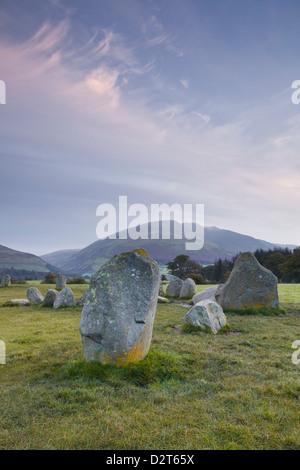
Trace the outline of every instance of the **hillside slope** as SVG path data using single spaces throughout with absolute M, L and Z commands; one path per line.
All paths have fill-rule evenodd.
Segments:
M 39 257 L 35 255 L 15 250 L 2 245 L 0 245 L 0 275 L 7 273 L 11 275 L 16 278 L 26 276 L 26 273 L 29 273 L 33 271 L 37 273 L 37 277 L 42 278 L 48 272 L 58 272 L 58 269 L 54 266 L 48 263 Z
M 212 264 L 217 258 L 228 259 L 232 258 L 236 254 L 243 251 L 249 251 L 253 252 L 257 249 L 274 249 L 275 244 L 231 231 L 219 229 L 215 227 L 207 227 L 205 230 L 205 242 L 203 248 L 198 251 L 185 251 L 185 244 L 186 240 L 154 240 L 150 239 L 146 240 L 112 240 L 108 239 L 104 240 L 99 240 L 72 255 L 62 267 L 67 273 L 74 273 L 82 274 L 96 272 L 104 262 L 116 254 L 133 249 L 137 247 L 144 248 L 150 256 L 158 261 L 165 262 L 172 260 L 179 254 L 187 254 L 194 260 L 203 264 Z

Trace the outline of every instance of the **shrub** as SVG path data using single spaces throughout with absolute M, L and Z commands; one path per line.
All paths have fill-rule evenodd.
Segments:
M 186 279 L 188 278 L 193 279 L 196 284 L 196 285 L 205 284 L 206 284 L 206 281 L 202 274 L 190 273 L 184 278 Z
M 49 273 L 45 275 L 44 280 L 43 282 L 42 280 L 42 284 L 56 284 L 56 278 L 54 274 L 53 273 Z
M 66 283 L 69 284 L 88 284 L 88 280 L 87 282 L 83 277 L 76 277 L 78 278 L 74 278 L 68 279 Z

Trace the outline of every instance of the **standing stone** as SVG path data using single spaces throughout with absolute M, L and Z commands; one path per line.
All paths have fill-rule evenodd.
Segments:
M 209 299 L 215 301 L 216 301 L 216 295 L 219 290 L 223 285 L 222 284 L 218 286 L 214 286 L 207 288 L 200 292 L 194 295 L 192 299 L 194 305 L 196 305 L 198 302 Z
M 164 297 L 165 293 L 164 290 L 163 285 L 164 284 L 160 283 L 159 292 L 159 296 L 160 296 Z
M 60 290 L 65 288 L 66 286 L 66 276 L 61 273 L 58 273 L 56 276 L 56 290 Z
M 166 291 L 166 295 L 172 297 L 180 297 L 180 292 L 184 282 L 183 281 L 183 280 L 174 276 L 173 280 L 168 284 Z
M 84 354 L 88 360 L 96 360 L 104 364 L 123 365 L 143 359 L 148 353 L 151 341 L 153 326 L 156 310 L 160 280 L 159 268 L 156 262 L 150 258 L 144 250 L 136 249 L 115 256 L 101 267 L 101 268 L 92 278 L 83 310 L 79 329 L 81 334 Z
M 31 287 L 27 289 L 27 296 L 29 301 L 37 305 L 42 303 L 44 299 L 40 291 L 35 287 Z
M 278 308 L 279 304 L 277 286 L 278 282 L 277 278 L 272 272 L 260 265 L 260 264 L 252 253 L 243 253 L 238 257 L 228 280 L 216 295 L 216 299 L 223 309 L 258 309 L 267 307 Z
M 11 284 L 11 279 L 10 275 L 7 274 L 2 277 L 1 284 L 4 287 L 9 287 Z
M 67 287 L 62 290 L 59 293 L 53 305 L 54 309 L 57 309 L 61 307 L 70 307 L 75 306 L 75 298 L 73 293 L 71 289 Z
M 196 293 L 195 288 L 196 285 L 193 279 L 189 278 L 187 278 L 184 282 L 181 288 L 180 293 L 180 297 L 183 298 L 192 298 L 195 294 Z
M 227 325 L 227 320 L 225 315 L 221 307 L 217 302 L 208 299 L 200 302 L 195 305 L 184 317 L 184 321 L 187 325 L 191 325 L 202 328 L 203 330 L 207 330 L 217 334 L 221 329 Z
M 88 294 L 88 289 L 86 289 L 80 298 L 77 302 L 77 305 L 81 307 L 83 307 Z
M 43 301 L 43 304 L 50 307 L 53 307 L 54 303 L 56 300 L 59 294 L 59 292 L 54 289 L 49 289 L 47 292 L 45 297 Z

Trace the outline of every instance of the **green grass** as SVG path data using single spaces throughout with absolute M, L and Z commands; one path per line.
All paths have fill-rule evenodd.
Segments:
M 300 285 L 279 285 L 280 304 L 288 313 L 284 316 L 259 316 L 227 315 L 232 331 L 218 336 L 203 333 L 189 334 L 182 331 L 183 317 L 188 310 L 176 304 L 159 304 L 155 321 L 151 351 L 144 361 L 122 368 L 109 367 L 83 361 L 79 327 L 81 308 L 56 310 L 34 306 L 13 308 L 0 307 L 0 340 L 5 341 L 7 350 L 7 365 L 0 365 L 0 449 L 165 449 L 300 449 L 299 417 L 300 367 L 292 363 L 292 342 L 300 338 Z M 17 285 L 0 289 L 0 305 L 13 298 L 26 298 L 27 286 Z M 85 289 L 85 285 L 71 286 L 77 301 Z M 54 286 L 40 285 L 43 294 Z

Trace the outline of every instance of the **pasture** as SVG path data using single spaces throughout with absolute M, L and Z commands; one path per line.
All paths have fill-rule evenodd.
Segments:
M 188 309 L 176 304 L 158 304 L 150 353 L 145 360 L 133 366 L 119 369 L 86 362 L 82 359 L 81 339 L 78 328 L 81 314 L 81 307 L 58 310 L 39 306 L 21 307 L 1 307 L 6 300 L 26 297 L 27 286 L 38 284 L 33 282 L 26 285 L 14 285 L 8 288 L 0 288 L 0 339 L 6 343 L 7 363 L 0 366 L 0 449 L 98 449 L 115 450 L 154 449 L 158 450 L 225 449 L 300 449 L 300 437 L 299 426 L 300 366 L 292 363 L 292 342 L 300 339 L 300 285 L 279 285 L 280 305 L 287 310 L 287 316 L 248 316 L 233 314 L 227 315 L 232 332 L 215 336 L 205 333 L 186 333 L 181 330 L 183 317 Z M 77 301 L 85 289 L 85 285 L 71 286 Z M 51 285 L 39 285 L 44 295 Z

